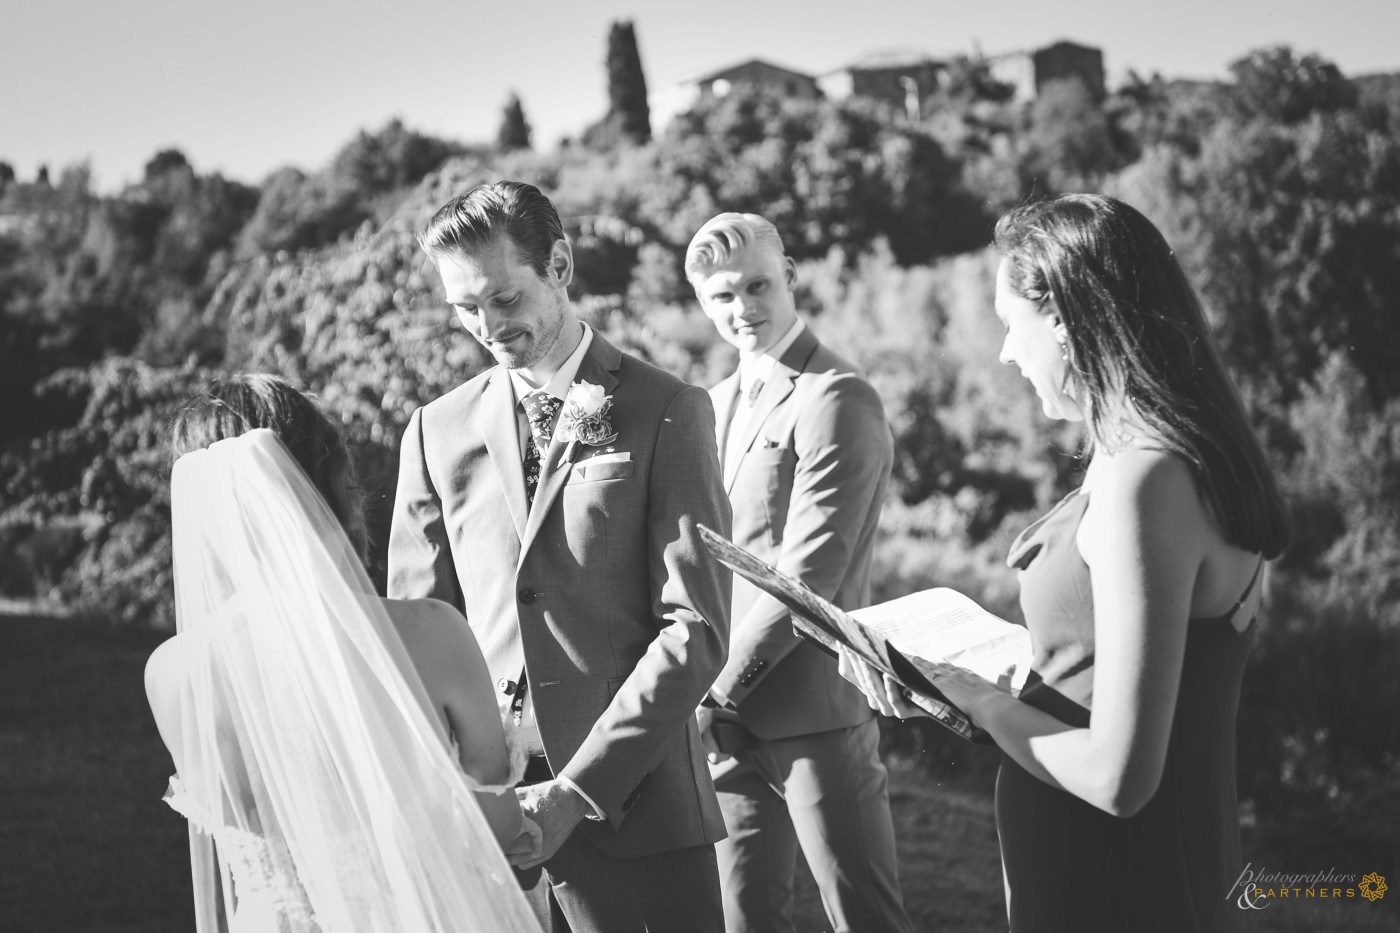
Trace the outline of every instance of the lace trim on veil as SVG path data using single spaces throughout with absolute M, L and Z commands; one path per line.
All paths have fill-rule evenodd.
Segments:
M 267 929 L 276 930 L 317 931 L 315 913 L 305 890 L 296 876 L 289 850 L 281 839 L 272 839 L 228 825 L 217 819 L 190 793 L 178 775 L 172 775 L 163 801 L 200 831 L 215 838 L 219 857 L 226 865 L 233 880 L 236 908 L 233 930 L 251 929 L 266 924 L 277 924 Z

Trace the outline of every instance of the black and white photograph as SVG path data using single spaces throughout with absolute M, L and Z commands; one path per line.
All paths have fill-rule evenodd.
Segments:
M 402 3 L 59 1 L 7 6 L 0 50 L 0 931 L 39 933 L 1400 933 L 1400 238 L 1400 5 L 1369 0 L 935 3 Z

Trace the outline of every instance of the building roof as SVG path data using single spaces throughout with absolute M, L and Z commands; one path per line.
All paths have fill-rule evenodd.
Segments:
M 758 58 L 754 58 L 725 66 L 719 69 L 701 73 L 697 73 L 684 77 L 680 83 L 706 84 L 716 80 L 728 78 L 734 73 L 750 65 L 760 65 L 805 81 L 815 81 L 814 76 Z
M 1061 40 L 1028 48 L 1010 50 L 982 56 L 982 61 L 993 62 L 1022 57 L 1029 57 L 1047 50 L 1063 47 L 1096 52 L 1103 52 L 1099 47 L 1086 45 L 1066 40 Z
M 905 48 L 892 48 L 869 52 L 824 74 L 836 74 L 844 72 L 867 70 L 880 70 L 896 68 L 946 64 L 952 56 L 935 56 L 924 51 Z
M 1101 48 L 1094 46 L 1090 46 L 1064 39 L 1038 46 L 1034 51 L 1038 52 L 1058 48 L 1071 48 L 1085 51 L 1102 52 Z

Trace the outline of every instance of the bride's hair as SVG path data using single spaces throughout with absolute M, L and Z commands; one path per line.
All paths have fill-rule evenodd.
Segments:
M 362 561 L 368 550 L 362 491 L 340 428 L 321 411 L 311 397 L 274 375 L 242 373 L 212 380 L 179 410 L 171 432 L 174 458 L 256 429 L 267 428 L 278 436 L 330 506 Z

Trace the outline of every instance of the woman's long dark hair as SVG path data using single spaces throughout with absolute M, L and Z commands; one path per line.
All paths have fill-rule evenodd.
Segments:
M 175 457 L 260 428 L 270 429 L 282 441 L 336 515 L 362 562 L 366 557 L 368 537 L 364 516 L 363 497 L 354 465 L 339 427 L 321 411 L 312 398 L 281 378 L 267 374 L 242 373 L 214 379 L 180 409 L 172 429 L 172 452 Z
M 1287 547 L 1291 531 L 1278 485 L 1213 338 L 1198 299 L 1162 235 L 1140 212 L 1120 201 L 1105 196 L 1073 194 L 1017 207 L 998 221 L 994 241 L 1007 262 L 1010 287 L 1018 296 L 1041 303 L 1049 296 L 1067 331 L 1068 358 L 1095 449 L 1113 450 L 1123 442 L 1123 417 L 1135 415 L 1162 436 L 1168 449 L 1187 460 L 1229 543 L 1274 558 Z

